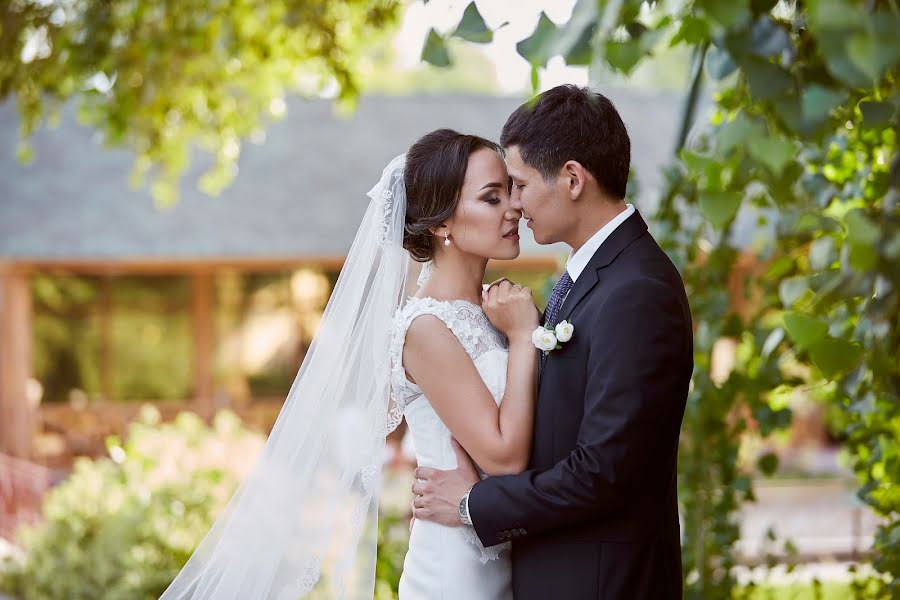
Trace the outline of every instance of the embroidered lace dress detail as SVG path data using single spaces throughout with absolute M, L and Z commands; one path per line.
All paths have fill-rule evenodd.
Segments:
M 486 377 L 484 381 L 495 400 L 499 403 L 505 387 L 505 372 L 508 344 L 506 338 L 493 327 L 481 307 L 465 301 L 441 301 L 430 298 L 413 298 L 397 312 L 392 326 L 391 357 L 391 383 L 393 400 L 389 422 L 395 428 L 404 417 L 404 411 L 415 401 L 428 401 L 420 387 L 408 379 L 402 363 L 403 349 L 408 328 L 417 317 L 424 315 L 435 315 L 450 329 L 476 365 L 478 360 L 492 350 L 501 350 L 495 357 L 485 357 L 486 361 L 496 361 L 500 365 L 482 365 L 488 372 L 496 374 L 497 368 L 502 367 L 503 377 Z M 472 527 L 463 527 L 459 528 L 465 540 L 476 547 L 480 554 L 480 560 L 483 564 L 499 558 L 504 551 L 510 548 L 510 542 L 485 548 Z M 451 436 L 445 426 L 443 435 Z

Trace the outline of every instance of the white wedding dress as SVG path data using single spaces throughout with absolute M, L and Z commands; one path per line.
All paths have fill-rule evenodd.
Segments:
M 407 379 L 402 363 L 402 354 L 407 330 L 414 319 L 422 315 L 433 315 L 442 320 L 457 338 L 472 360 L 495 400 L 500 403 L 505 389 L 508 357 L 508 347 L 505 337 L 494 328 L 480 307 L 465 301 L 440 301 L 430 298 L 413 297 L 398 311 L 394 319 L 390 352 L 392 365 L 391 384 L 396 405 L 393 410 L 405 416 L 415 448 L 418 465 L 447 470 L 457 468 L 456 456 L 451 444 L 451 433 L 436 413 L 420 388 Z M 399 586 L 399 600 L 512 600 L 509 542 L 484 549 L 472 527 L 448 527 L 418 519 L 414 524 Z

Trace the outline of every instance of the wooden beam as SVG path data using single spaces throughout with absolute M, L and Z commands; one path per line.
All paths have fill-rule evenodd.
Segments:
M 107 275 L 142 274 L 204 273 L 214 269 L 232 269 L 245 272 L 288 271 L 307 267 L 338 271 L 343 267 L 345 257 L 324 255 L 300 257 L 214 257 L 179 259 L 118 257 L 110 258 L 59 259 L 55 258 L 16 258 L 16 264 L 22 269 L 42 271 Z M 559 270 L 561 266 L 560 257 L 551 255 L 524 255 L 509 261 L 490 261 L 489 269 Z
M 113 330 L 112 283 L 111 277 L 107 276 L 101 280 L 100 324 L 101 332 L 101 388 L 104 401 L 114 401 L 114 392 L 113 375 L 114 371 Z
M 211 272 L 192 274 L 192 361 L 193 393 L 196 412 L 206 417 L 210 417 L 214 414 L 212 361 L 213 347 L 213 285 Z
M 216 269 L 231 269 L 250 272 L 287 271 L 305 267 L 315 267 L 338 271 L 343 265 L 344 257 L 338 256 L 278 257 L 223 257 L 172 258 L 140 258 L 118 257 L 77 258 L 71 259 L 16 257 L 16 264 L 21 268 L 46 272 L 58 272 L 103 275 L 144 274 L 183 274 L 204 273 Z
M 27 399 L 27 383 L 31 375 L 32 353 L 31 299 L 28 277 L 25 273 L 10 268 L 6 265 L 0 265 L 0 452 L 26 459 L 30 457 L 34 423 L 34 412 Z

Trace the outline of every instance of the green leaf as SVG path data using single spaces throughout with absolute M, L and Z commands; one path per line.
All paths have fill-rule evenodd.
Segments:
M 630 73 L 636 65 L 645 55 L 642 45 L 639 40 L 632 39 L 623 42 L 611 41 L 607 42 L 605 57 L 610 66 L 626 75 Z
M 611 40 L 606 43 L 605 56 L 607 62 L 612 68 L 625 74 L 629 74 L 640 60 L 651 53 L 654 47 L 665 31 L 665 24 L 661 24 L 659 29 L 649 30 L 638 23 L 629 28 L 631 39 L 624 41 Z
M 774 98 L 783 94 L 794 87 L 794 78 L 785 70 L 781 67 L 764 59 L 752 57 L 745 60 L 741 63 L 742 70 L 746 73 L 751 94 L 755 100 L 765 100 Z
M 857 245 L 873 245 L 880 239 L 880 230 L 878 226 L 867 217 L 863 211 L 857 209 L 846 214 L 844 218 L 848 238 L 851 243 Z
M 23 140 L 18 142 L 16 149 L 16 159 L 23 165 L 29 165 L 33 160 L 35 155 L 34 148 L 28 141 Z
M 592 41 L 597 27 L 588 27 L 582 31 L 582 36 L 573 46 L 565 51 L 563 55 L 567 65 L 574 66 L 588 66 L 592 64 L 594 51 Z
M 804 89 L 802 97 L 802 107 L 804 119 L 810 123 L 819 123 L 825 120 L 832 110 L 844 102 L 847 96 L 846 91 L 835 91 L 818 84 L 813 84 Z
M 709 39 L 710 35 L 710 30 L 708 22 L 704 19 L 698 18 L 692 15 L 688 15 L 682 19 L 680 27 L 678 31 L 673 37 L 670 43 L 670 47 L 675 46 L 682 42 L 688 45 L 694 46 Z
M 552 55 L 558 54 L 563 55 L 568 65 L 591 65 L 593 52 L 592 40 L 597 28 L 598 18 L 598 3 L 594 0 L 578 0 L 568 21 L 557 29 Z
M 557 26 L 542 12 L 535 30 L 530 37 L 517 43 L 516 48 L 517 52 L 531 64 L 542 67 L 546 66 L 547 61 L 553 56 L 555 43 L 558 33 Z
M 746 22 L 751 16 L 749 11 L 744 2 L 736 1 L 732 1 L 724 2 L 720 0 L 697 0 L 697 5 L 703 8 L 704 12 L 713 20 L 726 29 Z
M 874 247 L 869 245 L 850 244 L 849 249 L 849 261 L 851 266 L 858 271 L 867 272 L 875 268 L 878 262 L 878 255 Z
M 790 94 L 775 99 L 772 103 L 775 112 L 779 118 L 788 129 L 798 133 L 807 134 L 811 129 L 810 125 L 806 120 L 803 115 L 800 99 L 796 95 Z
M 777 470 L 779 463 L 778 456 L 771 452 L 763 455 L 758 459 L 757 465 L 762 473 L 767 476 L 772 476 Z
M 842 29 L 863 24 L 864 16 L 860 10 L 843 0 L 807 0 L 807 4 L 810 23 L 814 25 L 816 29 Z
M 429 32 L 425 45 L 422 52 L 421 60 L 429 63 L 435 66 L 442 67 L 450 66 L 451 62 L 445 41 L 432 27 Z
M 765 401 L 772 410 L 780 410 L 790 408 L 793 398 L 795 395 L 796 391 L 793 386 L 785 384 L 781 384 L 770 391 Z
M 847 42 L 846 49 L 848 55 L 855 65 L 873 81 L 877 81 L 888 67 L 896 63 L 900 56 L 897 45 L 898 44 L 861 33 L 857 33 L 851 36 Z
M 759 14 L 768 13 L 778 2 L 778 0 L 751 0 L 751 8 L 753 13 L 758 15 Z
M 738 146 L 754 143 L 765 135 L 765 131 L 763 127 L 759 122 L 749 119 L 740 113 L 736 118 L 722 125 L 717 129 L 716 134 L 717 143 L 716 148 L 718 152 L 724 155 L 728 154 L 730 150 Z
M 493 32 L 487 26 L 474 1 L 473 0 L 466 8 L 462 18 L 453 35 L 462 39 L 475 43 L 490 43 L 493 39 Z
M 717 160 L 713 157 L 696 153 L 683 148 L 679 154 L 682 161 L 688 168 L 692 175 L 697 176 L 702 175 L 710 166 L 718 166 Z
M 790 425 L 792 414 L 790 409 L 785 408 L 774 410 L 767 404 L 763 404 L 753 413 L 758 423 L 760 432 L 763 436 L 767 436 L 777 430 L 785 428 Z
M 784 325 L 789 336 L 798 347 L 807 348 L 813 344 L 825 338 L 828 332 L 828 324 L 822 320 L 803 314 L 796 312 L 786 312 L 783 316 Z
M 819 36 L 819 48 L 825 57 L 827 67 L 830 73 L 844 83 L 852 87 L 864 87 L 871 84 L 870 79 L 866 73 L 858 68 L 855 63 L 849 56 L 845 49 L 848 37 L 844 31 L 822 31 Z
M 889 124 L 895 111 L 895 107 L 890 102 L 864 101 L 859 103 L 859 108 L 862 114 L 863 119 L 863 123 L 866 127 L 875 128 L 885 126 Z
M 794 143 L 786 138 L 771 136 L 764 136 L 757 139 L 748 145 L 748 149 L 752 156 L 758 161 L 764 164 L 776 175 L 780 175 L 784 168 L 796 156 L 796 148 Z
M 700 209 L 705 219 L 709 222 L 717 229 L 723 229 L 735 215 L 742 201 L 742 196 L 740 193 L 731 191 L 709 191 L 701 195 L 699 201 Z
M 828 337 L 810 346 L 809 350 L 810 356 L 813 362 L 827 379 L 832 380 L 842 373 L 847 372 L 858 364 L 862 355 L 862 349 L 859 344 L 851 343 L 845 340 L 832 337 Z

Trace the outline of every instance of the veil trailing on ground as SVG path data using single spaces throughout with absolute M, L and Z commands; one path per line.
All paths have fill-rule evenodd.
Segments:
M 293 600 L 304 598 L 372 599 L 377 537 L 378 499 L 386 435 L 398 425 L 401 415 L 391 406 L 389 351 L 392 319 L 404 296 L 411 259 L 402 245 L 406 206 L 403 171 L 405 154 L 392 159 L 368 194 L 371 200 L 314 339 L 258 461 L 176 579 L 160 599 L 260 600 L 264 599 Z

